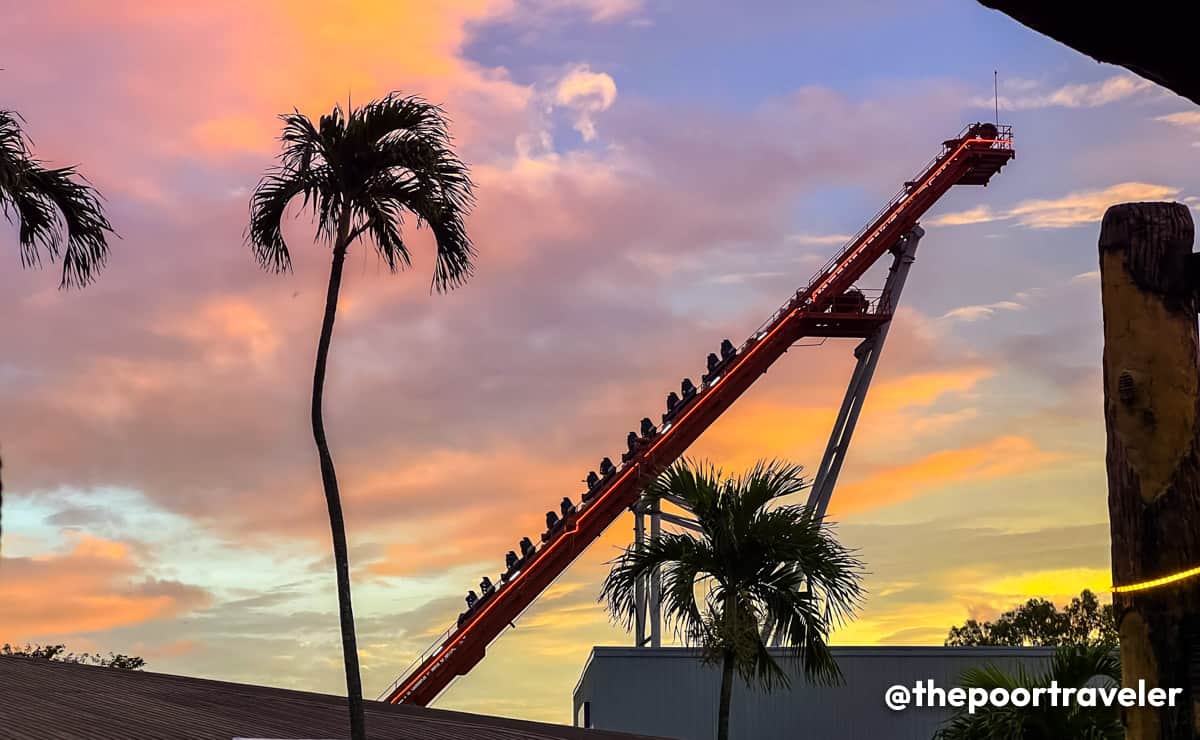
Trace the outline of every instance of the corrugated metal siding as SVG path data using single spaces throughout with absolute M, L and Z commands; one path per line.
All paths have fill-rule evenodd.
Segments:
M 735 740 L 795 740 L 803 737 L 824 740 L 929 740 L 937 726 L 950 716 L 950 710 L 915 708 L 896 713 L 886 707 L 882 695 L 893 684 L 913 685 L 917 680 L 933 679 L 938 687 L 952 688 L 964 670 L 990 661 L 1010 671 L 1022 662 L 1031 668 L 1042 666 L 1053 652 L 1046 648 L 835 647 L 833 651 L 846 681 L 839 687 L 808 686 L 795 666 L 790 666 L 791 688 L 769 695 L 735 681 L 731 711 L 731 737 Z M 596 647 L 589 658 L 574 695 L 576 714 L 584 701 L 590 702 L 594 728 L 659 735 L 687 740 L 710 740 L 714 739 L 720 676 L 718 667 L 703 665 L 697 651 L 679 648 L 648 649 Z
M 231 740 L 235 738 L 345 738 L 348 734 L 346 706 L 343 697 L 159 674 L 0 656 L 0 739 L 9 740 Z M 370 740 L 617 740 L 630 737 L 623 734 L 590 732 L 562 726 L 367 701 L 367 721 Z

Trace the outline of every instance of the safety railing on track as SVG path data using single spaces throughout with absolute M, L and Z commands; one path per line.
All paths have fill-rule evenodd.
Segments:
M 751 335 L 739 348 L 739 352 L 763 336 L 786 314 L 797 308 L 804 295 L 809 292 L 832 272 L 846 257 L 867 232 L 880 225 L 879 220 L 890 211 L 896 210 L 900 203 L 913 192 L 908 186 L 899 191 L 877 212 L 872 216 L 860 230 L 850 237 L 840 250 L 817 270 L 806 284 L 799 289 L 764 322 Z M 1011 125 L 997 126 L 997 137 L 991 141 L 989 148 L 998 149 L 1013 149 Z M 957 147 L 947 147 L 940 154 L 930 159 L 918 171 L 918 175 L 912 182 L 923 180 L 933 167 L 955 151 Z M 975 124 L 964 127 L 952 141 L 958 140 L 960 143 Z
M 458 629 L 457 625 L 448 628 L 437 637 L 432 644 L 421 653 L 387 688 L 377 699 L 384 702 L 402 682 L 414 671 L 427 660 L 447 642 Z

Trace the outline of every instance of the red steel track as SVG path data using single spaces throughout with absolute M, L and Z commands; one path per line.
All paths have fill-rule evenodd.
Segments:
M 458 676 L 464 675 L 483 659 L 486 649 L 602 532 L 636 501 L 644 486 L 679 457 L 723 413 L 798 340 L 807 337 L 865 337 L 892 317 L 881 313 L 849 314 L 830 313 L 831 304 L 894 246 L 930 207 L 955 184 L 985 185 L 1015 155 L 1010 128 L 976 123 L 943 144 L 943 151 L 923 168 L 846 246 L 780 308 L 738 350 L 737 354 L 663 427 L 658 435 L 600 488 L 595 498 L 567 519 L 554 538 L 534 553 L 511 580 L 483 599 L 462 624 L 447 631 L 385 693 L 386 702 L 428 705 Z

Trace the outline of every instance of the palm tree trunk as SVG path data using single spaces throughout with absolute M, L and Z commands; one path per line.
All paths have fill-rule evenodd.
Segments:
M 726 642 L 722 651 L 723 655 L 722 666 L 722 681 L 718 717 L 718 740 L 728 740 L 733 673 L 735 660 L 735 653 L 732 647 L 734 638 L 737 633 L 737 603 L 735 594 L 731 589 L 726 591 L 724 610 L 724 625 L 725 633 L 722 637 Z
M 348 213 L 342 217 L 334 249 L 324 315 L 315 366 L 312 397 L 311 418 L 314 438 L 318 451 L 323 485 L 330 523 L 335 564 L 340 622 L 352 740 L 366 740 L 366 731 L 361 680 L 351 597 L 349 560 L 345 526 L 334 465 L 325 434 L 322 410 L 323 393 L 328 355 L 332 336 L 348 240 L 350 222 Z
M 718 718 L 718 740 L 729 740 L 729 724 L 734 665 L 734 653 L 730 650 L 726 650 L 723 657 L 722 666 L 722 678 Z

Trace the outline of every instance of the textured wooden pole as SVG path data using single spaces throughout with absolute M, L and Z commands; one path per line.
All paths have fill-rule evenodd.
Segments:
M 1200 370 L 1198 366 L 1197 303 L 1189 272 L 1194 227 L 1188 207 L 1177 203 L 1132 203 L 1113 206 L 1104 215 L 1099 243 L 1105 345 L 1103 363 L 1113 583 L 1120 586 L 1171 575 L 1200 565 L 1200 452 L 1197 448 L 1197 420 L 1200 416 Z M 1131 740 L 1200 739 L 1200 576 L 1169 585 L 1115 595 L 1124 684 L 1136 688 L 1144 678 L 1147 688 L 1180 688 L 1185 691 L 1174 707 L 1125 709 L 1126 736 Z

